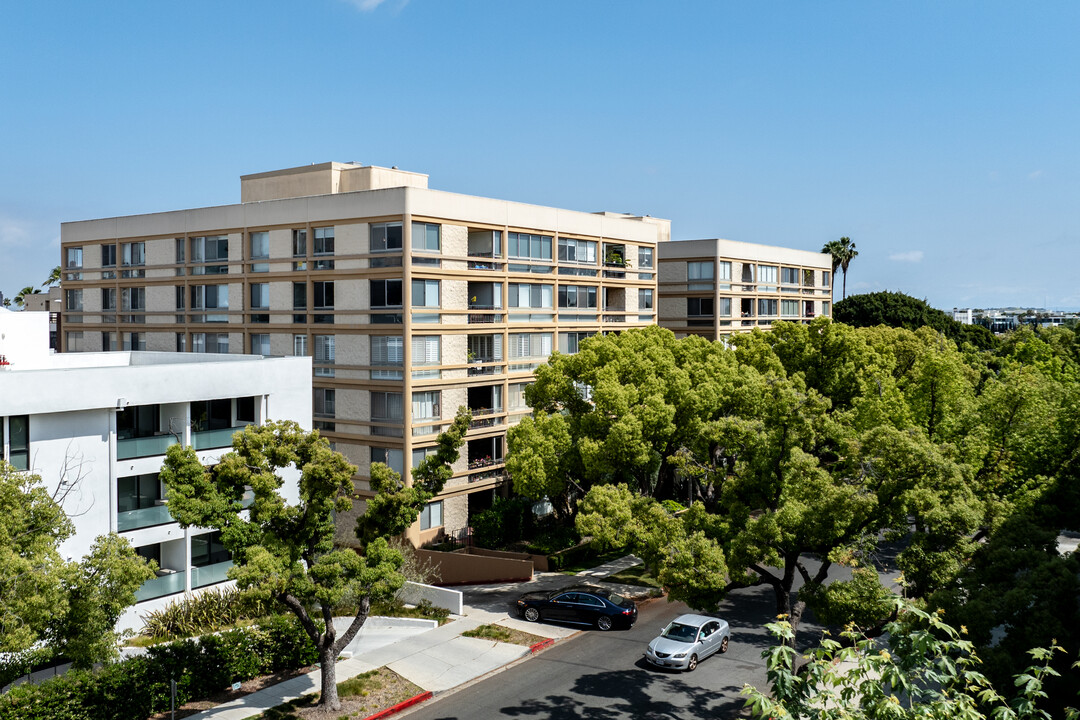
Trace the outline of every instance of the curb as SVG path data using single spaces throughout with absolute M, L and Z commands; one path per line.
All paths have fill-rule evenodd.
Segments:
M 380 711 L 366 717 L 364 720 L 376 720 L 390 716 L 410 707 L 430 699 L 434 694 L 430 691 L 426 691 L 420 694 Z
M 552 646 L 555 642 L 555 639 L 549 638 L 542 641 L 529 646 L 530 653 L 536 653 L 548 647 Z

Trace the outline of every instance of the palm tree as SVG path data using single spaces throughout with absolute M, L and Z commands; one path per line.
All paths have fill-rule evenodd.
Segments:
M 34 294 L 40 294 L 40 290 L 32 286 L 24 287 L 14 298 L 14 303 L 24 309 L 26 296 Z
M 855 244 L 847 237 L 841 237 L 840 240 L 829 241 L 822 247 L 822 252 L 830 254 L 832 258 L 832 271 L 834 277 L 838 267 L 843 271 L 843 292 L 842 299 L 846 298 L 846 274 L 850 263 L 858 254 Z
M 41 286 L 43 288 L 50 287 L 60 282 L 61 278 L 61 266 L 57 266 L 52 269 L 48 278 Z

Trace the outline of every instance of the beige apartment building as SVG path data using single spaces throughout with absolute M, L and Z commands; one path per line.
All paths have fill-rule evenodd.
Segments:
M 534 371 L 555 350 L 574 353 L 580 340 L 593 334 L 656 324 L 658 249 L 671 243 L 669 221 L 611 213 L 588 213 L 430 190 L 426 175 L 356 164 L 326 163 L 241 177 L 240 204 L 66 223 L 62 225 L 63 351 L 150 350 L 313 357 L 314 423 L 358 469 L 357 490 L 367 492 L 371 461 L 382 461 L 406 475 L 429 451 L 460 405 L 470 407 L 474 422 L 446 490 L 424 510 L 409 537 L 417 543 L 466 530 L 470 513 L 486 508 L 504 484 L 505 430 L 530 411 L 523 398 Z
M 777 320 L 808 323 L 817 316 L 831 316 L 832 284 L 832 262 L 829 254 L 720 239 L 667 242 L 659 246 L 658 269 L 659 280 L 657 304 L 659 323 L 680 337 L 695 334 L 714 340 L 723 340 L 733 333 L 750 331 L 754 328 L 770 329 Z

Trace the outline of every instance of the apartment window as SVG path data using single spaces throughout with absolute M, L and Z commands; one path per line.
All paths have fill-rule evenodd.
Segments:
M 123 350 L 128 351 L 142 351 L 146 350 L 145 333 L 135 332 L 123 333 Z
M 503 338 L 501 334 L 492 334 L 490 335 L 472 335 L 468 336 L 467 358 L 468 362 L 488 362 L 503 360 L 502 343 Z
M 687 298 L 687 313 L 688 317 L 714 317 L 714 298 Z
M 403 450 L 399 448 L 371 447 L 371 463 L 380 462 L 399 474 L 403 474 L 404 470 L 403 459 Z
M 511 333 L 509 336 L 510 358 L 545 358 L 552 353 L 552 335 L 548 333 Z
M 816 284 L 814 280 L 815 276 L 814 270 L 810 269 L 803 269 L 803 280 L 802 284 L 807 287 L 812 287 Z
M 235 401 L 236 413 L 236 421 L 251 424 L 256 423 L 256 397 L 253 396 L 237 397 Z
M 293 282 L 293 310 L 307 310 L 307 286 L 305 282 Z
M 80 352 L 85 351 L 83 332 L 81 331 L 69 331 L 65 333 L 65 347 L 68 352 Z
M 508 402 L 508 408 L 512 411 L 525 409 L 529 409 L 525 396 L 526 388 L 533 383 L 526 382 L 524 383 L 512 383 L 509 385 Z
M 65 311 L 70 312 L 83 310 L 83 292 L 80 288 L 75 290 L 65 290 Z
M 638 302 L 639 310 L 653 309 L 653 289 L 639 289 L 638 298 Z
M 313 283 L 313 308 L 318 309 L 333 309 L 334 305 L 334 282 L 330 281 L 318 281 Z
M 333 255 L 335 251 L 335 231 L 334 227 L 323 227 L 313 229 L 313 253 L 316 257 Z M 313 269 L 318 270 L 334 269 L 334 261 L 327 259 L 315 259 Z
M 396 336 L 371 336 L 371 355 L 370 364 L 374 367 L 388 367 L 401 368 L 403 364 L 403 338 Z M 379 379 L 400 380 L 403 376 L 402 370 L 372 369 L 371 374 L 372 379 Z
M 412 307 L 440 307 L 440 281 L 436 280 L 430 280 L 414 279 L 412 282 Z
M 269 283 L 255 283 L 250 286 L 250 309 L 269 309 Z
M 102 351 L 106 352 L 118 350 L 117 335 L 115 332 L 107 331 L 101 333 L 102 339 Z
M 119 439 L 128 439 L 154 436 L 159 431 L 160 421 L 160 406 L 156 404 L 151 405 L 129 406 L 117 413 L 117 435 Z
M 778 276 L 778 266 L 760 265 L 759 268 L 758 283 L 776 285 Z
M 181 310 L 185 309 L 185 304 L 186 290 L 184 286 L 175 286 L 175 299 L 176 309 Z M 115 302 L 115 295 L 114 300 Z
M 191 554 L 193 567 L 205 567 L 231 561 L 231 556 L 222 543 L 220 530 L 191 537 Z
M 175 238 L 175 251 L 176 263 L 179 264 L 185 263 L 186 259 L 186 242 L 185 238 Z M 182 270 L 178 270 L 178 274 L 183 274 Z
M 732 309 L 732 298 L 720 298 L 716 306 L 717 310 L 717 315 L 723 317 L 730 317 Z
M 760 298 L 758 300 L 758 316 L 777 316 L 777 311 L 778 302 L 776 299 Z
M 429 457 L 436 454 L 439 449 L 436 447 L 423 447 L 412 449 L 411 468 L 415 469 Z
M 145 264 L 145 242 L 134 242 L 130 243 L 121 243 L 122 255 L 122 265 L 127 266 L 137 266 Z
M 742 263 L 742 273 L 741 282 L 748 283 L 754 282 L 755 276 L 755 266 L 750 263 Z
M 789 317 L 792 316 L 797 316 L 799 311 L 799 300 L 782 300 L 780 304 L 781 311 L 781 315 Z
M 514 232 L 509 232 L 508 237 L 508 257 L 551 261 L 552 257 L 552 237 Z
M 221 235 L 216 236 L 202 236 L 191 238 L 191 262 L 197 263 L 223 261 L 228 259 L 228 237 Z
M 292 253 L 293 257 L 307 257 L 307 229 L 294 229 L 292 232 Z
M 717 279 L 721 281 L 731 281 L 732 262 L 728 261 L 719 261 L 717 268 Z
M 371 405 L 372 419 L 378 421 L 384 421 L 399 422 L 403 421 L 403 394 L 399 392 L 393 392 L 371 391 Z
M 335 335 L 315 335 L 313 338 L 315 355 L 314 356 L 314 376 L 333 377 L 335 372 L 333 367 L 317 367 L 335 364 Z
M 250 337 L 250 350 L 251 354 L 256 355 L 268 356 L 271 354 L 270 347 L 270 334 L 252 334 Z
M 714 278 L 714 270 L 715 266 L 713 261 L 687 262 L 688 290 L 692 290 L 711 289 Z
M 391 307 L 398 308 L 402 307 L 402 281 L 399 279 L 388 279 L 384 280 L 370 280 L 370 286 L 371 308 Z
M 597 308 L 597 288 L 592 286 L 575 286 L 560 285 L 558 293 L 560 308 Z
M 145 288 L 140 287 L 138 288 L 121 288 L 121 309 L 125 311 L 145 311 L 146 307 L 145 302 Z
M 412 225 L 412 234 L 411 245 L 413 250 L 432 252 L 440 252 L 440 225 L 431 223 L 414 222 Z
M 81 268 L 83 264 L 83 249 L 79 247 L 77 248 L 67 248 L 65 253 L 66 257 L 65 267 L 69 269 Z
M 822 271 L 822 282 L 823 286 L 829 286 L 830 282 L 830 271 Z
M 293 336 L 293 356 L 302 357 L 306 357 L 308 354 L 308 339 L 307 335 L 297 334 Z
M 29 470 L 29 415 L 19 415 L 7 417 L 8 433 L 8 462 L 18 470 Z M 0 417 L 0 453 L 3 449 L 2 420 Z
M 102 267 L 115 267 L 117 259 L 117 249 L 115 244 L 107 244 L 101 246 L 101 263 Z
M 654 249 L 650 247 L 638 247 L 638 262 L 639 268 L 653 268 Z
M 558 242 L 558 261 L 563 262 L 590 264 L 596 264 L 597 256 L 597 243 L 594 241 L 580 240 L 567 238 L 560 238 Z
M 826 301 L 821 302 L 822 308 L 822 315 L 827 317 L 830 316 L 830 303 Z
M 160 505 L 162 499 L 161 484 L 157 473 L 151 473 L 117 478 L 117 511 L 122 513 L 142 509 L 146 509 Z
M 313 388 L 314 400 L 313 411 L 315 416 L 330 417 L 335 417 L 336 390 L 332 388 Z
M 440 401 L 440 391 L 420 391 L 412 393 L 412 421 L 416 422 L 437 419 L 441 418 Z
M 192 333 L 192 353 L 228 354 L 229 350 L 229 341 L 227 333 Z
M 439 365 L 441 361 L 440 358 L 440 336 L 436 335 L 428 336 L 413 336 L 412 341 L 412 363 L 414 366 L 423 365 Z
M 375 223 L 370 226 L 370 252 L 383 252 L 400 251 L 402 247 L 402 223 L 397 221 L 392 223 Z
M 177 332 L 175 335 L 176 341 L 175 346 L 176 352 L 186 352 L 187 348 L 186 338 L 186 334 L 182 332 Z
M 420 530 L 427 530 L 439 527 L 443 525 L 443 501 L 429 502 L 421 511 L 420 516 Z
M 101 303 L 103 311 L 115 311 L 117 308 L 117 293 L 115 288 L 101 288 Z
M 553 300 L 553 286 L 549 285 L 514 283 L 509 283 L 509 306 L 519 308 L 542 308 L 551 309 Z
M 588 331 L 584 332 L 565 332 L 559 334 L 559 351 L 565 354 L 575 354 L 579 352 L 581 341 L 596 334 L 595 332 Z
M 782 267 L 780 271 L 781 284 L 795 285 L 799 285 L 799 270 L 796 268 Z
M 255 260 L 269 260 L 269 233 L 266 231 L 251 232 L 249 236 L 250 250 L 250 259 Z M 269 272 L 269 262 L 251 263 L 250 268 L 252 272 Z
M 228 299 L 228 285 L 196 285 L 190 287 L 190 309 L 195 310 L 227 310 L 229 306 Z M 227 314 L 209 314 L 192 316 L 194 322 L 227 322 Z

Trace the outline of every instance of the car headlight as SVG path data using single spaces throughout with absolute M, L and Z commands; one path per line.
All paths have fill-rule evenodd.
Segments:
M 672 657 L 675 658 L 682 658 L 686 657 L 686 652 L 681 652 L 683 653 L 678 653 L 673 655 Z

